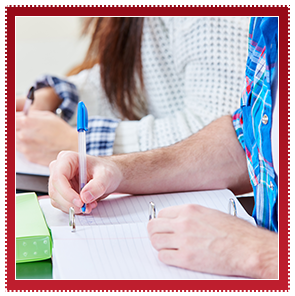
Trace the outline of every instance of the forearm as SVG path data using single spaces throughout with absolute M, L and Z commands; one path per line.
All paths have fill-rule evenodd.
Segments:
M 251 255 L 253 262 L 256 262 L 253 269 L 248 269 L 251 270 L 254 272 L 253 277 L 259 278 L 272 279 L 278 279 L 278 234 L 274 232 L 261 228 L 260 227 L 256 233 L 255 241 L 257 242 L 257 247 L 253 251 Z
M 169 192 L 229 188 L 237 194 L 251 191 L 251 187 L 247 170 L 245 154 L 236 137 L 230 116 L 224 116 L 209 125 L 202 130 L 183 141 L 168 147 L 145 152 L 135 153 L 131 155 L 123 155 L 113 156 L 112 160 L 118 165 L 122 172 L 123 176 L 123 180 L 119 186 L 118 191 L 122 192 L 137 193 L 146 193 Z

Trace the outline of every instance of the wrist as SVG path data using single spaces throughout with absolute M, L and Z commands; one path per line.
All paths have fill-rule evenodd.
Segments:
M 39 110 L 43 110 L 50 111 L 54 112 L 58 107 L 61 103 L 62 101 L 55 91 L 52 87 L 45 87 L 39 89 L 35 91 L 34 96 L 35 96 L 33 106 L 32 104 L 32 109 Z
M 254 236 L 252 241 L 256 240 L 256 246 L 252 245 L 251 252 L 249 255 L 246 266 L 247 266 L 247 274 L 253 278 L 270 279 L 278 279 L 278 235 L 271 231 L 258 227 L 255 238 Z
M 259 249 L 258 256 L 258 263 L 259 261 L 257 268 L 258 273 L 257 277 L 267 279 L 278 279 L 278 237 L 277 233 L 270 231 L 262 229 L 265 232 L 267 232 L 267 236 L 270 238 L 261 242 L 261 245 Z
M 127 154 L 115 155 L 111 156 L 112 161 L 116 164 L 122 175 L 122 180 L 120 184 L 120 192 L 128 193 L 133 194 L 147 194 L 165 192 L 170 191 L 164 178 L 164 175 L 167 171 L 159 169 L 162 163 L 161 161 L 164 157 L 162 153 L 163 149 L 156 149 L 149 151 Z
M 105 157 L 110 160 L 118 170 L 120 173 L 121 177 L 121 181 L 118 187 L 118 192 L 127 193 L 129 193 L 127 188 L 129 187 L 124 185 L 127 183 L 126 176 L 126 172 L 129 170 L 126 170 L 126 161 L 124 161 L 125 157 L 124 153 L 120 155 L 115 155 Z

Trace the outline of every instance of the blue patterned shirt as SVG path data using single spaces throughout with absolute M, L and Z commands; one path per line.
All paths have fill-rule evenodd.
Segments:
M 275 72 L 275 66 L 277 62 L 278 54 L 278 17 L 260 17 L 251 19 L 249 31 L 248 56 L 245 75 L 245 83 L 241 100 L 241 107 L 233 115 L 233 124 L 235 128 L 238 139 L 246 153 L 247 163 L 250 179 L 253 188 L 255 203 L 253 215 L 258 225 L 267 228 L 271 230 L 278 231 L 278 217 L 277 213 L 278 201 L 278 194 L 277 177 L 273 165 L 271 146 L 271 134 L 272 122 L 273 100 L 271 90 L 271 85 Z

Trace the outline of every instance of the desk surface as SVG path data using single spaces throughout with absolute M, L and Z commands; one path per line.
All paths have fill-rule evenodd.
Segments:
M 42 192 L 45 194 L 48 190 L 48 177 L 46 176 L 31 175 L 21 174 L 16 173 L 16 189 L 22 192 L 27 191 L 33 192 L 32 191 L 37 192 L 35 191 Z

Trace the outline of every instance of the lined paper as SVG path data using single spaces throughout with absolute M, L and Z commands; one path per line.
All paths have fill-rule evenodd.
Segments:
M 148 203 L 154 201 L 158 211 L 169 206 L 193 203 L 220 210 L 227 213 L 229 198 L 236 198 L 229 190 L 219 190 L 215 191 L 206 191 L 138 196 L 127 196 L 121 197 L 113 196 L 99 203 L 91 215 L 76 215 L 76 232 L 72 232 L 68 224 L 68 215 L 52 207 L 48 199 L 40 200 L 40 204 L 52 233 L 54 242 L 53 257 L 53 278 L 68 279 L 227 279 L 238 278 L 201 273 L 166 265 L 158 260 L 158 253 L 152 246 L 147 234 L 147 226 L 149 210 Z M 254 224 L 253 221 L 236 199 L 238 216 Z
M 238 217 L 247 220 L 255 225 L 254 219 L 248 215 L 231 191 L 224 189 L 226 190 L 199 191 L 197 192 L 190 192 L 172 193 L 152 195 L 131 196 L 121 195 L 111 196 L 106 199 L 99 202 L 97 207 L 88 215 L 76 215 L 76 226 L 87 225 L 101 225 L 120 224 L 144 222 L 148 221 L 148 216 L 149 212 L 148 203 L 152 200 L 155 204 L 158 213 L 161 209 L 171 206 L 186 204 L 197 204 L 224 212 L 228 214 L 228 208 L 229 198 L 234 198 L 236 202 Z M 52 207 L 48 199 L 40 200 L 40 204 L 45 214 L 49 227 L 56 226 L 61 226 L 68 225 L 68 214 L 62 212 Z
M 68 227 L 63 226 L 53 231 L 54 246 L 53 263 L 54 278 L 67 279 L 231 279 L 236 278 L 196 272 L 167 265 L 158 260 L 158 253 L 152 246 L 148 238 L 146 227 L 146 223 L 138 223 L 134 224 L 125 224 L 79 227 L 76 233 L 71 233 Z

